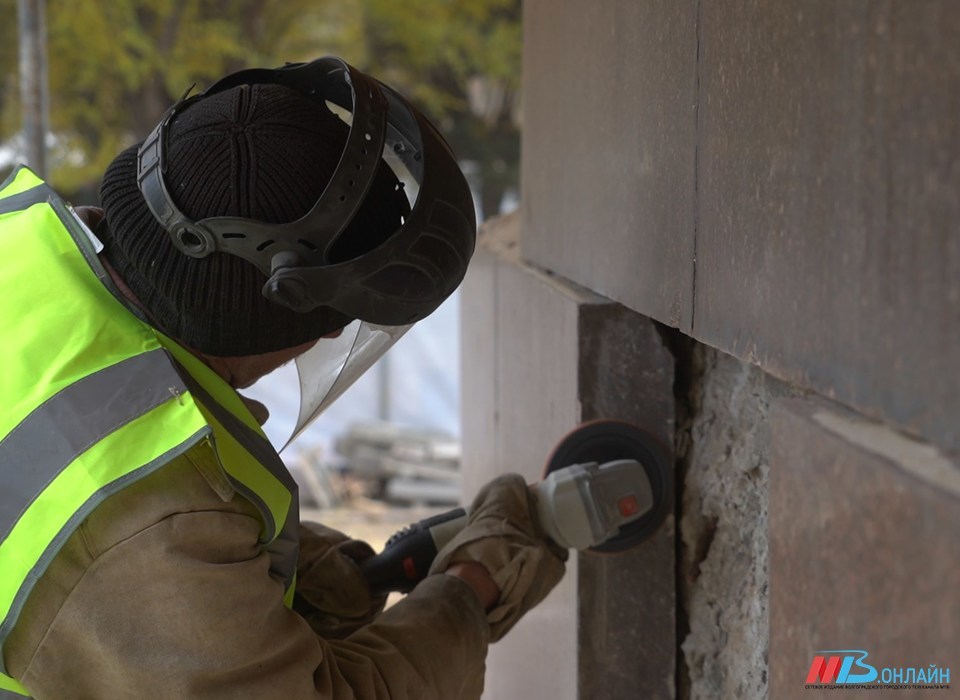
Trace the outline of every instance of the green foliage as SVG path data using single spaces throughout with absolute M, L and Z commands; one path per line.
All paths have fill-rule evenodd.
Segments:
M 2 21 L 0 25 L 0 142 L 16 130 L 19 116 L 17 112 L 19 101 L 16 96 L 17 87 L 16 76 L 18 58 L 17 25 L 15 21 Z M 8 18 L 15 18 L 17 10 L 17 0 L 0 0 L 0 16 Z
M 519 128 L 516 106 L 519 100 L 521 49 L 521 5 L 519 0 L 364 0 L 357 0 L 363 8 L 365 53 L 363 67 L 407 95 L 440 125 L 457 154 L 476 163 L 485 213 L 494 214 L 505 190 L 518 186 Z
M 58 140 L 50 180 L 67 193 L 94 186 L 108 163 L 120 150 L 141 140 L 163 112 L 195 82 L 199 89 L 225 73 L 252 65 L 272 65 L 330 54 L 339 55 L 403 92 L 441 125 L 460 155 L 482 164 L 499 162 L 507 181 L 494 188 L 500 191 L 516 181 L 517 132 L 513 107 L 519 86 L 520 38 L 520 0 L 169 0 L 47 0 L 51 126 Z M 0 23 L 0 142 L 18 130 L 16 21 Z M 0 10 L 7 18 L 16 18 L 16 0 L 0 0 Z M 476 96 L 495 96 L 478 106 Z
M 324 3 L 308 0 L 119 0 L 93 3 L 88 0 L 49 0 L 47 16 L 50 57 L 51 124 L 66 151 L 83 153 L 82 165 L 64 165 L 53 172 L 54 183 L 68 190 L 98 178 L 108 163 L 123 148 L 139 141 L 172 103 L 194 83 L 202 87 L 227 72 L 249 65 L 279 62 L 278 49 L 287 42 L 303 47 L 307 40 L 299 16 L 315 16 Z

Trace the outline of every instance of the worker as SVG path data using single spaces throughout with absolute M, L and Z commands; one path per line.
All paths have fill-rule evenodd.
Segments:
M 17 168 L 0 189 L 0 322 L 3 329 L 0 436 L 0 698 L 331 698 L 451 699 L 480 697 L 486 651 L 550 591 L 563 575 L 565 554 L 544 538 L 532 513 L 534 497 L 518 475 L 497 478 L 477 494 L 467 527 L 439 553 L 427 578 L 391 609 L 371 594 L 356 562 L 374 554 L 368 545 L 317 524 L 299 522 L 296 486 L 260 428 L 263 408 L 236 393 L 280 365 L 295 359 L 301 379 L 301 430 L 405 329 L 434 310 L 458 285 L 474 248 L 475 224 L 470 193 L 450 151 L 433 127 L 399 94 L 337 58 L 241 71 L 174 105 L 144 142 L 119 153 L 101 178 L 101 208 L 71 208 L 26 167 Z

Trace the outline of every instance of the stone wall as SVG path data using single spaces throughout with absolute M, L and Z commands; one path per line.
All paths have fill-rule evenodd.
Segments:
M 960 668 L 960 555 L 954 537 L 960 527 L 960 114 L 960 4 L 952 0 L 905 3 L 888 0 L 605 0 L 588 6 L 571 0 L 524 0 L 523 202 L 513 236 L 477 269 L 465 295 L 465 442 L 481 456 L 476 478 L 532 461 L 592 406 L 675 436 L 678 525 L 642 553 L 653 579 L 626 565 L 616 573 L 577 561 L 576 572 L 506 652 L 491 655 L 490 698 L 831 698 L 831 694 L 803 688 L 815 656 L 825 650 L 863 649 L 874 668 Z
M 764 698 L 768 685 L 768 527 L 770 464 L 770 407 L 777 398 L 796 394 L 796 390 L 755 368 L 721 352 L 697 344 L 692 357 L 691 382 L 688 389 L 689 417 L 682 429 L 684 450 L 678 482 L 682 484 L 679 534 L 681 538 L 680 603 L 686 633 L 680 641 L 683 654 L 678 696 L 682 698 Z

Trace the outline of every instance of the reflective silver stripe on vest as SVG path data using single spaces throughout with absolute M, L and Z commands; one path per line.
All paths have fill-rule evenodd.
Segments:
M 3 689 L 0 689 L 0 700 L 22 700 L 30 696 L 25 696 L 14 692 Z
M 6 475 L 0 507 L 0 542 L 4 541 L 20 517 L 41 492 L 80 454 L 117 429 L 185 391 L 186 387 L 173 368 L 164 350 L 158 349 L 125 360 L 87 376 L 62 390 L 32 411 L 0 443 L 0 473 Z
M 0 200 L 0 215 L 25 209 L 34 204 L 47 201 L 51 196 L 55 196 L 54 190 L 45 184 L 40 184 L 20 193 L 9 196 Z
M 274 475 L 291 494 L 291 502 L 285 522 L 281 524 L 275 540 L 266 546 L 271 562 L 271 571 L 282 578 L 287 585 L 291 584 L 296 571 L 299 549 L 299 506 L 298 485 L 289 472 L 276 450 L 266 438 L 252 429 L 232 413 L 220 405 L 178 362 L 180 373 L 193 397 L 207 408 L 227 431 L 236 439 L 239 444 Z M 268 521 L 268 532 L 275 532 L 277 527 L 267 504 L 252 490 L 227 474 L 233 486 L 254 504 Z

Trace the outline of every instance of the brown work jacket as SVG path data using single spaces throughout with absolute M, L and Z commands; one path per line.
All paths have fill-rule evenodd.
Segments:
M 269 575 L 269 559 L 257 543 L 262 524 L 254 506 L 230 487 L 209 449 L 201 445 L 105 501 L 76 530 L 33 590 L 4 649 L 7 670 L 40 700 L 236 698 L 402 700 L 480 698 L 489 631 L 485 613 L 473 592 L 459 579 L 442 575 L 428 577 L 410 595 L 343 639 L 323 638 L 303 616 L 283 606 L 283 585 Z M 329 585 L 314 561 L 304 560 L 320 548 L 302 541 L 298 589 Z M 312 536 L 301 527 L 301 538 Z

